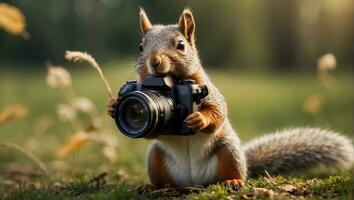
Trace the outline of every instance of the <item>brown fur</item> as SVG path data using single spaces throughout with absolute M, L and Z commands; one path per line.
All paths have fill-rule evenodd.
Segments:
M 189 77 L 185 77 L 188 79 L 194 80 L 197 84 L 202 85 L 203 83 L 203 74 L 201 70 L 199 70 L 191 76 Z
M 208 104 L 203 103 L 200 111 L 199 111 L 202 115 L 203 116 L 198 116 L 196 117 L 200 119 L 198 120 L 194 120 L 196 121 L 200 124 L 196 130 L 197 131 L 201 131 L 205 133 L 214 133 L 216 129 L 220 127 L 225 119 L 223 113 L 222 115 L 222 110 L 213 103 L 213 99 L 210 99 Z M 191 76 L 187 78 L 196 81 L 197 84 L 202 85 L 204 84 L 206 74 L 199 70 Z
M 209 105 L 207 106 L 202 106 L 201 110 L 200 111 L 207 120 L 208 121 L 207 125 L 202 131 L 206 133 L 214 133 L 216 129 L 220 127 L 222 124 L 224 119 L 222 114 L 221 114 L 219 109 L 215 106 L 213 105 Z
M 229 180 L 236 179 L 244 181 L 246 177 L 245 176 L 245 175 L 240 172 L 239 169 L 238 163 L 233 154 L 224 146 L 219 146 L 215 153 L 217 154 L 218 164 L 215 177 L 217 182 L 222 182 L 226 180 Z
M 165 164 L 167 157 L 165 153 L 159 146 L 155 145 L 151 147 L 151 149 L 150 154 L 148 158 L 148 163 L 149 169 L 148 167 L 149 175 L 150 179 L 153 184 L 159 187 L 162 187 L 168 185 L 173 185 L 173 181 L 171 177 Z

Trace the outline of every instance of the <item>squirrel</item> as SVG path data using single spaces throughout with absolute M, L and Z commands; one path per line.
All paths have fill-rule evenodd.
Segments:
M 181 79 L 193 79 L 197 84 L 208 86 L 209 94 L 202 101 L 200 110 L 189 115 L 184 121 L 187 126 L 194 130 L 196 134 L 188 136 L 166 135 L 153 136 L 154 141 L 148 149 L 147 158 L 148 175 L 151 182 L 145 188 L 158 188 L 166 186 L 185 187 L 198 185 L 205 186 L 210 184 L 219 183 L 236 188 L 241 187 L 248 178 L 255 178 L 267 172 L 274 175 L 285 174 L 310 168 L 320 164 L 333 168 L 348 169 L 352 167 L 354 151 L 351 140 L 335 132 L 317 128 L 297 128 L 282 131 L 259 138 L 243 146 L 236 132 L 232 127 L 227 115 L 227 106 L 223 96 L 209 78 L 201 64 L 195 42 L 195 29 L 196 25 L 192 13 L 189 9 L 184 9 L 177 24 L 169 25 L 153 25 L 148 18 L 144 10 L 140 7 L 140 26 L 142 34 L 142 39 L 139 46 L 140 54 L 136 65 L 137 81 L 141 83 L 147 75 L 166 75 L 170 74 Z M 110 98 L 107 103 L 107 113 L 114 118 L 114 110 L 118 100 Z

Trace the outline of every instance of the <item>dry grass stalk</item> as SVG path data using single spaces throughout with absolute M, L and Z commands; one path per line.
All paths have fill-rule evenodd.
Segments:
M 72 136 L 63 144 L 58 149 L 56 154 L 60 157 L 65 157 L 77 151 L 88 144 L 91 143 L 100 145 L 103 155 L 110 163 L 114 163 L 117 161 L 118 157 L 115 147 L 117 146 L 117 139 L 112 135 L 102 134 L 100 128 L 102 124 L 102 120 L 99 116 L 97 109 L 93 102 L 89 99 L 85 97 L 77 97 L 72 85 L 70 73 L 62 67 L 58 67 L 52 66 L 48 61 L 47 65 L 48 69 L 47 84 L 54 88 L 61 88 L 67 98 L 67 104 L 58 104 L 57 109 L 57 113 L 61 121 L 68 122 L 70 123 L 73 129 L 76 134 Z M 111 91 L 107 82 L 104 77 L 100 68 L 94 59 L 89 54 L 78 52 L 67 52 L 66 57 L 69 60 L 76 62 L 80 62 L 85 61 L 99 71 L 102 78 L 108 87 L 108 90 L 111 96 Z M 82 122 L 77 112 L 82 112 L 88 114 L 91 120 L 89 126 L 84 129 L 81 122 Z
M 17 151 L 21 153 L 27 157 L 35 163 L 47 176 L 49 176 L 49 172 L 45 164 L 38 158 L 33 154 L 27 150 L 15 144 L 7 142 L 0 142 L 0 146 L 6 147 Z
M 108 82 L 104 76 L 100 66 L 98 64 L 93 57 L 89 54 L 85 52 L 73 51 L 66 51 L 65 58 L 70 61 L 75 62 L 85 62 L 89 64 L 98 71 L 98 72 L 106 87 L 108 91 L 110 97 L 113 98 L 113 96 L 111 88 Z
M 98 112 L 94 104 L 89 98 L 83 97 L 74 97 L 71 102 L 71 105 L 75 110 L 86 113 L 90 116 L 93 122 L 96 122 L 99 117 L 98 116 Z M 97 123 L 93 123 L 96 124 L 97 126 Z
M 64 68 L 60 66 L 54 66 L 49 63 L 46 64 L 48 70 L 47 71 L 46 81 L 49 86 L 55 88 L 61 88 L 63 91 L 66 98 L 69 103 L 74 99 L 75 95 L 74 88 L 73 90 L 71 76 L 69 72 Z
M 304 111 L 313 115 L 316 116 L 320 114 L 322 109 L 322 105 L 323 99 L 322 95 L 316 93 L 308 97 L 307 98 L 304 103 Z
M 77 115 L 76 111 L 72 107 L 72 106 L 65 104 L 58 104 L 57 107 L 57 112 L 59 119 L 65 122 L 66 121 L 71 121 L 75 119 Z
M 2 111 L 0 113 L 0 125 L 7 123 L 13 120 L 20 119 L 24 117 L 28 114 L 28 109 L 26 106 L 20 105 L 12 105 L 7 107 Z
M 90 99 L 83 97 L 76 97 L 73 99 L 72 106 L 75 108 L 80 111 L 88 113 L 96 112 L 95 107 Z
M 319 81 L 321 85 L 321 90 L 307 97 L 304 102 L 303 106 L 303 110 L 319 119 L 321 117 L 321 113 L 324 102 L 324 93 L 327 88 L 333 83 L 334 79 L 334 78 L 329 72 L 334 70 L 335 68 L 336 70 L 337 64 L 336 57 L 332 54 L 331 53 L 327 53 L 320 57 L 317 61 L 317 76 Z
M 0 3 L 0 27 L 10 34 L 15 35 L 19 35 L 23 37 L 25 39 L 29 39 L 29 34 L 25 31 L 26 25 L 26 21 L 24 16 L 22 12 L 17 8 L 9 5 L 5 3 Z
M 34 132 L 43 134 L 44 133 L 55 123 L 52 120 L 52 118 L 46 115 L 43 115 L 35 119 L 34 126 Z
M 322 85 L 326 87 L 330 87 L 334 80 L 334 78 L 329 72 L 334 70 L 337 66 L 337 63 L 336 58 L 333 54 L 329 53 L 325 54 L 318 59 L 317 64 L 318 78 Z
M 102 148 L 102 152 L 103 154 L 110 163 L 116 163 L 118 160 L 118 156 L 116 152 L 115 148 L 108 146 L 106 146 Z
M 61 121 L 70 123 L 74 131 L 78 131 L 81 129 L 82 125 L 82 124 L 79 118 L 77 118 L 77 110 L 74 108 L 69 104 L 58 104 L 56 110 L 58 116 Z
M 48 70 L 47 71 L 46 81 L 48 85 L 54 88 L 58 88 L 62 89 L 67 101 L 67 104 L 59 104 L 57 107 L 57 113 L 60 120 L 70 122 L 70 123 L 72 127 L 75 132 L 79 131 L 81 128 L 81 124 L 82 124 L 79 118 L 77 118 L 77 113 L 78 109 L 72 105 L 76 98 L 77 98 L 74 90 L 72 86 L 72 81 L 70 73 L 64 68 L 60 66 L 54 66 L 49 62 L 47 62 L 46 65 Z

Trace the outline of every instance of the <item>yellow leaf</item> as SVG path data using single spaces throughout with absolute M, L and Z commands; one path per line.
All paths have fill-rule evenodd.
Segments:
M 73 153 L 81 148 L 86 145 L 89 141 L 89 140 L 86 134 L 82 133 L 78 133 L 70 137 L 68 141 L 58 148 L 57 155 L 60 157 L 64 157 L 68 155 Z
M 5 108 L 5 109 L 0 112 L 0 125 L 3 124 L 4 124 L 13 120 L 20 119 L 26 116 L 28 112 L 28 110 L 26 106 L 20 105 L 12 105 Z
M 0 27 L 10 34 L 16 35 L 20 35 L 24 37 L 26 40 L 29 36 L 28 34 L 25 30 L 26 26 L 26 21 L 24 16 L 22 12 L 17 8 L 9 5 L 5 3 L 0 3 Z

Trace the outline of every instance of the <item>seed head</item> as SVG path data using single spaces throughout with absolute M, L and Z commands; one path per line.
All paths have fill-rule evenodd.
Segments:
M 336 58 L 333 54 L 329 53 L 327 53 L 319 58 L 317 64 L 318 70 L 322 72 L 334 70 L 336 68 L 337 64 Z
M 59 104 L 57 107 L 57 113 L 60 120 L 65 121 L 70 121 L 76 118 L 76 113 L 75 109 L 71 106 L 66 104 Z
M 90 113 L 95 110 L 95 107 L 93 103 L 90 99 L 83 97 L 75 97 L 72 102 L 72 106 L 76 109 L 83 112 Z
M 71 78 L 70 74 L 67 70 L 62 67 L 58 66 L 57 67 L 53 66 L 49 66 L 48 69 L 48 71 L 46 79 L 48 85 L 54 88 L 58 88 L 58 87 L 62 88 L 67 87 L 70 85 L 71 85 Z

